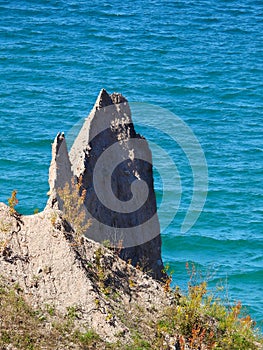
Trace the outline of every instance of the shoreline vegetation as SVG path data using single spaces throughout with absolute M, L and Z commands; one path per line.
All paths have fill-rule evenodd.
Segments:
M 136 317 L 128 318 L 123 315 L 123 320 L 132 335 L 130 341 L 123 342 L 121 333 L 117 335 L 118 340 L 112 343 L 102 339 L 95 329 L 89 328 L 84 329 L 78 322 L 78 310 L 75 306 L 67 307 L 67 314 L 61 314 L 51 304 L 44 304 L 42 308 L 34 308 L 25 300 L 22 288 L 16 283 L 10 284 L 1 275 L 0 280 L 0 300 L 1 328 L 0 343 L 1 349 L 26 349 L 30 350 L 39 349 L 114 349 L 125 350 L 172 349 L 187 350 L 210 349 L 221 350 L 262 349 L 263 345 L 262 337 L 255 327 L 255 323 L 251 319 L 249 315 L 244 315 L 240 301 L 231 307 L 224 306 L 220 300 L 214 300 L 212 295 L 207 294 L 205 281 L 199 285 L 189 287 L 188 294 L 182 295 L 178 288 L 167 291 L 167 298 L 173 298 L 173 303 L 162 312 L 157 320 L 148 322 L 145 318 L 143 306 L 138 305 Z M 163 288 L 167 288 L 167 283 L 163 283 Z
M 117 252 L 113 251 L 101 244 L 89 241 L 92 260 L 88 256 L 86 244 L 69 225 L 59 211 L 38 213 L 31 216 L 30 222 L 26 224 L 27 218 L 20 215 L 14 208 L 17 203 L 16 192 L 12 193 L 8 206 L 1 204 L 0 218 L 1 248 L 0 261 L 1 267 L 0 290 L 0 349 L 77 349 L 164 350 L 168 349 L 185 350 L 224 350 L 263 349 L 263 339 L 249 315 L 244 314 L 242 306 L 240 302 L 228 307 L 220 300 L 207 291 L 207 283 L 203 281 L 197 283 L 197 272 L 194 266 L 187 266 L 189 277 L 188 293 L 184 295 L 178 288 L 171 288 L 171 275 L 161 282 L 156 281 L 146 274 L 120 259 Z M 41 283 L 48 285 L 48 279 L 42 281 L 41 273 L 29 276 L 25 266 L 30 264 L 30 259 L 26 262 L 15 251 L 26 239 L 31 240 L 25 234 L 32 229 L 35 241 L 48 234 L 65 243 L 75 261 L 76 257 L 86 264 L 85 279 L 92 281 L 95 292 L 94 309 L 103 309 L 103 302 L 107 310 L 101 313 L 96 321 L 98 325 L 103 321 L 110 326 L 107 332 L 113 332 L 118 329 L 117 324 L 122 322 L 122 328 L 111 334 L 103 334 L 99 328 L 88 324 L 84 309 L 75 302 L 66 306 L 56 304 L 58 295 L 47 289 L 48 295 L 41 294 Z M 46 270 L 45 275 L 53 275 L 53 279 L 57 278 L 54 263 L 49 270 L 50 258 L 45 250 L 38 250 Z M 6 268 L 23 263 L 25 276 L 9 274 Z M 42 230 L 38 231 L 33 220 L 41 216 Z M 147 290 L 149 301 L 138 296 Z M 68 274 L 72 273 L 70 266 L 68 266 Z M 28 285 L 29 278 L 33 282 Z M 15 271 L 21 271 L 16 266 Z M 30 243 L 34 246 L 34 240 Z

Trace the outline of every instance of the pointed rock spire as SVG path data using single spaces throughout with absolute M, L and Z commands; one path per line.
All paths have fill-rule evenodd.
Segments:
M 108 241 L 123 259 L 141 267 L 156 279 L 164 278 L 161 250 L 160 226 L 157 214 L 156 201 L 153 185 L 152 156 L 147 141 L 135 131 L 128 102 L 120 93 L 108 94 L 106 90 L 102 89 L 89 116 L 84 122 L 82 127 L 73 144 L 68 158 L 64 139 L 59 144 L 61 136 L 58 136 L 53 145 L 53 156 L 51 166 L 50 186 L 53 197 L 58 184 L 62 183 L 74 175 L 77 179 L 81 179 L 81 184 L 85 191 L 86 195 L 84 203 L 87 211 L 87 218 L 92 218 L 92 224 L 86 234 L 90 238 L 99 242 Z M 58 161 L 63 159 L 64 164 L 59 166 Z M 60 170 L 66 171 L 64 175 L 60 174 Z M 61 175 L 61 181 L 57 178 Z
M 95 104 L 96 109 L 100 109 L 101 108 L 106 107 L 113 104 L 112 100 L 110 96 L 105 89 L 102 89 L 99 94 Z
M 58 133 L 52 145 L 52 158 L 49 170 L 49 183 L 50 189 L 48 193 L 49 197 L 47 204 L 47 208 L 53 207 L 54 208 L 60 209 L 58 202 L 57 190 L 64 187 L 66 183 L 71 183 L 73 177 L 73 173 L 71 170 L 71 164 L 69 158 L 67 146 L 65 138 L 64 133 Z

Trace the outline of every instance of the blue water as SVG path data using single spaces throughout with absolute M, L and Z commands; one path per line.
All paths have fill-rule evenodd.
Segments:
M 102 86 L 110 92 L 119 91 L 131 102 L 151 103 L 171 111 L 185 121 L 197 137 L 205 153 L 209 174 L 209 189 L 204 209 L 195 225 L 185 234 L 180 233 L 180 226 L 188 206 L 192 190 L 185 156 L 176 150 L 177 145 L 159 139 L 163 148 L 174 153 L 174 160 L 178 167 L 183 188 L 181 205 L 172 223 L 163 233 L 163 259 L 173 269 L 174 283 L 186 289 L 188 277 L 185 267 L 186 262 L 194 262 L 213 288 L 218 284 L 224 284 L 229 301 L 241 300 L 261 328 L 263 320 L 263 151 L 263 39 L 263 2 L 258 0 L 142 1 L 88 1 L 64 0 L 36 1 L 0 1 L 0 200 L 5 202 L 14 188 L 18 190 L 19 210 L 24 213 L 33 213 L 35 208 L 44 209 L 48 187 L 48 169 L 51 156 L 51 143 L 58 131 L 69 131 L 79 120 L 87 115 Z M 156 170 L 155 185 L 158 199 L 161 195 L 161 181 Z M 143 132 L 146 137 L 155 139 L 154 131 L 144 128 Z M 174 201 L 172 194 L 168 199 L 172 209 Z

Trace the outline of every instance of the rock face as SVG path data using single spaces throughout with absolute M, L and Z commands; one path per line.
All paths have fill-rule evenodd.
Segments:
M 52 158 L 49 170 L 49 182 L 50 190 L 48 194 L 49 198 L 47 205 L 47 207 L 59 209 L 57 208 L 62 207 L 62 202 L 58 203 L 59 197 L 57 191 L 60 188 L 64 188 L 67 183 L 71 183 L 71 179 L 75 177 L 74 176 L 71 170 L 71 164 L 69 160 L 68 151 L 65 138 L 63 133 L 58 133 L 52 145 Z
M 50 198 L 47 207 L 52 207 L 56 203 L 57 207 L 64 210 L 57 195 L 57 189 L 62 187 L 74 177 L 85 192 L 85 211 L 87 219 L 91 218 L 92 224 L 86 233 L 87 237 L 99 242 L 107 241 L 110 245 L 119 250 L 120 257 L 131 262 L 133 266 L 139 265 L 152 276 L 157 279 L 164 277 L 161 255 L 161 249 L 160 226 L 156 211 L 156 202 L 153 184 L 152 161 L 151 152 L 145 139 L 135 131 L 132 121 L 130 108 L 126 99 L 120 94 L 115 93 L 111 95 L 102 89 L 89 116 L 85 121 L 68 155 L 64 136 L 58 135 L 53 145 L 53 155 L 50 170 Z

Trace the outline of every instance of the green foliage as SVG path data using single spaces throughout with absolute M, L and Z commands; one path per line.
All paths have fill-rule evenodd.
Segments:
M 182 335 L 180 346 L 181 350 L 186 350 L 185 342 L 188 344 L 188 349 L 194 350 L 200 348 L 205 344 L 207 350 L 224 350 L 259 349 L 259 344 L 263 345 L 262 338 L 257 336 L 254 324 L 249 316 L 242 316 L 242 307 L 240 301 L 228 309 L 220 299 L 216 299 L 212 293 L 208 293 L 207 288 L 207 281 L 200 282 L 194 286 L 192 282 L 197 280 L 196 275 L 197 271 L 192 266 L 188 288 L 188 294 L 181 296 L 178 300 L 177 304 L 167 309 L 162 318 L 157 322 L 157 333 L 160 337 L 163 333 L 170 334 L 178 334 Z
M 125 350 L 151 350 L 152 348 L 151 344 L 147 341 L 144 338 L 143 340 L 143 335 L 137 331 L 132 335 L 133 342 L 132 344 L 126 345 Z
M 95 261 L 97 276 L 99 281 L 101 285 L 101 287 L 104 287 L 105 274 L 103 266 L 101 264 L 101 259 L 103 255 L 101 247 L 100 247 L 95 251 L 94 256 L 95 254 Z
M 27 350 L 35 349 L 34 344 L 38 343 L 37 342 L 37 338 L 33 330 L 37 327 L 40 322 L 35 313 L 26 303 L 22 297 L 17 293 L 15 289 L 10 289 L 5 286 L 1 280 L 0 299 L 0 310 L 1 318 L 5 322 L 1 324 L 0 345 L 1 346 L 8 344 L 13 344 L 16 348 L 21 349 L 29 349 Z M 20 325 L 20 330 L 21 331 L 17 332 L 17 326 Z M 32 323 L 34 319 L 35 324 Z
M 110 247 L 111 249 L 111 244 L 110 240 L 104 240 L 101 242 L 104 247 L 109 249 Z
M 72 349 L 72 344 L 76 344 L 74 348 L 83 349 L 87 349 L 87 346 L 93 344 L 95 348 L 101 348 L 100 345 L 96 346 L 96 344 L 101 344 L 101 340 L 97 334 L 91 330 L 84 332 L 76 331 L 73 320 L 76 315 L 76 308 L 73 307 L 68 309 L 70 320 L 66 320 L 55 311 L 54 306 L 46 305 L 46 310 L 35 310 L 30 307 L 20 293 L 22 292 L 21 288 L 16 285 L 11 288 L 5 283 L 4 279 L 0 277 L 0 349 L 5 349 L 9 346 L 18 350 L 41 350 L 39 349 L 51 350 L 59 348 L 64 349 Z
M 71 307 L 67 307 L 67 316 L 69 320 L 74 320 L 78 318 L 78 308 L 75 306 L 69 306 Z
M 54 316 L 55 314 L 55 310 L 54 306 L 47 304 L 46 305 L 46 310 L 50 316 Z
M 100 340 L 100 338 L 98 334 L 92 330 L 89 330 L 84 333 L 77 331 L 74 334 L 75 338 L 79 340 L 82 345 L 86 346 L 90 346 L 94 344 L 95 341 L 95 343 Z
M 53 306 L 45 305 L 43 310 L 33 310 L 22 297 L 22 290 L 19 285 L 14 285 L 11 289 L 0 277 L 0 348 L 5 349 L 8 345 L 19 350 L 36 350 L 41 349 L 52 350 L 57 348 L 66 349 L 75 348 L 79 349 L 132 350 L 168 350 L 167 337 L 172 337 L 174 342 L 176 341 L 181 350 L 195 350 L 199 349 L 212 350 L 258 350 L 263 348 L 263 339 L 256 334 L 253 321 L 248 315 L 244 315 L 240 301 L 228 308 L 222 301 L 209 292 L 206 281 L 195 283 L 195 276 L 191 273 L 187 295 L 179 295 L 177 290 L 170 292 L 170 297 L 174 296 L 172 305 L 161 311 L 156 311 L 154 318 L 145 317 L 145 309 L 142 304 L 133 305 L 132 312 L 128 314 L 120 302 L 115 303 L 116 309 L 107 310 L 105 317 L 110 322 L 115 316 L 130 330 L 131 341 L 124 340 L 124 335 L 120 332 L 116 343 L 109 343 L 101 339 L 97 333 L 91 329 L 78 329 L 79 309 L 75 306 L 68 307 L 66 317 L 59 314 Z M 103 253 L 102 247 L 95 252 L 95 259 L 94 268 L 102 269 L 101 260 Z M 100 300 L 96 298 L 95 303 L 96 308 L 100 309 Z M 102 282 L 105 276 L 101 276 Z

